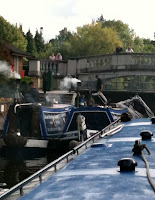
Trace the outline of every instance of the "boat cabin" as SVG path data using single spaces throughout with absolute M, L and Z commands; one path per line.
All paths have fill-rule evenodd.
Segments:
M 27 139 L 27 140 L 31 139 L 40 140 L 38 141 L 45 140 L 55 140 L 59 141 L 64 140 L 68 141 L 75 140 L 79 141 L 79 132 L 77 122 L 77 118 L 79 114 L 83 115 L 85 117 L 86 129 L 93 134 L 99 130 L 101 130 L 107 126 L 114 121 L 113 117 L 108 108 L 94 107 L 85 107 L 75 108 L 72 106 L 65 104 L 53 104 L 53 106 L 42 106 L 39 104 L 26 103 L 28 104 L 21 104 L 11 105 L 8 113 L 4 128 L 3 134 L 3 138 L 5 138 L 9 135 L 15 134 L 15 135 L 23 137 Z

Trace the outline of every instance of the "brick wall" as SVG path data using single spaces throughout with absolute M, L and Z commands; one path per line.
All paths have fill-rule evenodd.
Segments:
M 12 67 L 14 66 L 14 70 L 16 67 L 15 67 L 16 65 L 15 61 L 16 59 L 14 58 L 18 57 L 18 72 L 22 78 L 23 66 L 23 57 L 19 56 L 12 55 L 10 51 L 5 47 L 3 50 L 0 50 L 0 60 L 5 61 L 11 66 L 9 67 L 13 66 Z
M 19 72 L 18 72 L 20 75 L 22 79 L 23 66 L 23 58 L 21 57 L 19 57 L 19 67 L 18 65 Z

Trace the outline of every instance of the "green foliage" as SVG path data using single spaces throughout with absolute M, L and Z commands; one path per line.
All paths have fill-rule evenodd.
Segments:
M 20 83 L 24 82 L 28 84 L 32 81 L 31 78 L 32 77 L 24 76 L 26 77 L 21 78 L 20 82 L 22 82 Z
M 23 49 L 21 50 L 26 51 L 27 44 L 27 40 L 25 38 L 23 34 L 22 27 L 18 28 L 17 25 L 12 25 L 8 22 L 1 16 L 0 17 L 0 40 L 4 40 L 13 45 L 17 47 L 18 48 Z
M 61 30 L 59 35 L 55 37 L 57 38 L 56 39 L 57 43 L 56 41 L 57 45 L 61 45 L 62 44 L 69 39 L 69 38 L 72 34 L 71 33 L 67 31 L 67 28 L 63 28 L 65 29 Z
M 50 54 L 51 56 L 51 53 L 54 53 L 55 55 L 59 52 L 60 52 L 63 58 L 63 59 L 67 59 L 70 55 L 71 51 L 70 53 L 70 42 L 69 40 L 72 35 L 72 33 L 66 30 L 68 29 L 64 28 L 65 29 L 61 30 L 59 35 L 57 35 L 55 39 L 51 39 L 49 42 L 49 44 L 47 48 L 46 52 L 48 52 L 48 58 Z
M 36 32 L 34 39 L 36 48 L 38 53 L 43 52 L 45 50 L 44 41 L 42 34 L 42 32 L 39 33 L 37 29 Z
M 124 23 L 120 20 L 114 21 L 116 20 L 105 20 L 102 14 L 97 20 L 97 22 L 93 22 L 89 24 L 77 28 L 77 32 L 70 32 L 65 28 L 59 32 L 55 39 L 50 39 L 49 43 L 45 43 L 41 30 L 39 34 L 37 29 L 34 38 L 30 31 L 30 29 L 25 35 L 22 29 L 22 24 L 18 28 L 17 25 L 13 25 L 8 22 L 0 15 L 0 40 L 4 40 L 13 45 L 29 53 L 37 58 L 47 58 L 53 53 L 56 55 L 59 51 L 64 59 L 68 59 L 68 57 L 75 57 L 80 56 L 95 55 L 109 53 L 114 53 L 117 45 L 122 45 L 124 53 L 126 49 L 129 45 L 133 49 L 135 53 L 138 52 L 155 53 L 155 42 L 148 39 L 144 39 L 137 37 L 133 30 L 129 28 L 129 25 Z
M 144 45 L 144 47 L 143 52 L 148 53 L 155 53 L 155 47 L 154 42 L 148 39 L 143 39 Z
M 144 46 L 143 39 L 139 37 L 135 37 L 134 39 L 134 43 L 133 46 L 134 52 L 140 52 L 138 53 L 143 52 Z
M 35 55 L 35 54 L 37 50 L 35 44 L 35 42 L 33 36 L 30 31 L 30 30 L 26 33 L 27 45 L 27 52 L 33 55 Z
M 18 48 L 24 50 L 22 51 L 26 51 L 27 45 L 27 41 L 23 34 L 23 31 L 16 26 L 18 25 L 14 26 L 13 30 L 13 34 L 12 41 L 11 43 Z
M 109 21 L 111 20 L 106 21 L 104 20 L 102 24 L 103 28 L 108 27 L 109 27 L 115 30 L 117 33 L 121 41 L 122 41 L 124 50 L 129 46 L 131 46 L 132 48 L 134 41 L 134 37 L 135 35 L 133 30 L 129 28 L 129 25 L 124 23 L 121 21 L 120 20 L 116 21 L 115 20 Z
M 69 41 L 65 43 L 66 48 L 69 52 L 69 55 L 72 56 L 80 56 L 95 55 L 109 53 L 114 53 L 115 51 L 115 49 L 118 44 L 122 44 L 118 36 L 116 31 L 115 31 L 111 28 L 102 28 L 102 24 L 100 23 L 91 22 L 93 23 L 91 24 L 85 25 L 82 27 L 77 28 L 77 34 L 70 36 Z

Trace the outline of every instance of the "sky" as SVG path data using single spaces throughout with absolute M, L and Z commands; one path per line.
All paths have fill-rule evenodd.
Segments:
M 81 27 L 86 24 L 91 24 L 92 20 L 96 20 L 98 18 L 103 14 L 104 19 L 109 20 L 120 20 L 125 23 L 129 25 L 129 28 L 133 29 L 137 36 L 144 38 L 154 40 L 155 24 L 154 22 L 155 18 L 155 14 L 154 10 L 155 6 L 155 0 L 104 0 L 97 0 L 93 1 L 89 0 L 25 0 L 0 0 L 0 15 L 12 24 L 22 24 L 24 33 L 25 33 L 30 29 L 31 33 L 35 36 L 36 29 L 40 30 L 40 27 L 43 27 L 43 37 L 46 42 L 58 35 L 60 30 L 66 27 L 68 31 L 76 32 L 77 27 Z

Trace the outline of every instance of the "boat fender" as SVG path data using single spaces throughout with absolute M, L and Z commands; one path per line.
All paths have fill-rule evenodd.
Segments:
M 131 121 L 131 115 L 130 117 L 129 113 L 122 113 L 121 116 L 121 120 L 122 122 L 126 122 Z
M 148 130 L 145 130 L 140 133 L 140 134 L 142 138 L 142 140 L 151 140 L 151 139 L 153 135 L 153 133 L 152 132 Z
M 150 153 L 150 152 L 146 145 L 147 144 L 140 144 L 140 140 L 136 140 L 134 146 L 132 150 L 134 153 L 134 155 L 142 155 L 142 152 L 145 148 L 148 153 L 149 155 Z
M 151 118 L 152 124 L 155 124 L 155 117 L 153 117 Z
M 120 166 L 120 172 L 131 171 L 135 171 L 135 167 L 137 166 L 137 162 L 132 158 L 122 158 L 120 161 L 119 159 L 118 166 Z
M 3 139 L 3 140 L 7 147 L 14 148 L 24 147 L 26 145 L 27 141 L 27 139 L 19 134 L 19 132 L 15 133 L 17 132 L 13 133 L 10 133 L 6 135 Z
M 78 146 L 79 143 L 75 140 L 71 140 L 73 141 L 70 141 L 69 146 L 69 150 L 73 150 L 76 146 Z

